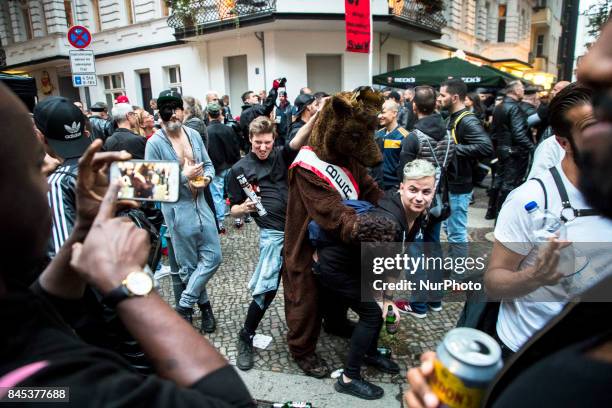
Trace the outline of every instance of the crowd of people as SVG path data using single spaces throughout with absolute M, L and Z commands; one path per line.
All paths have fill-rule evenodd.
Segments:
M 223 261 L 220 236 L 226 234 L 226 217 L 233 217 L 236 229 L 253 220 L 259 229 L 259 259 L 247 285 L 253 297 L 238 336 L 236 367 L 246 371 L 254 366 L 253 338 L 282 281 L 289 353 L 307 376 L 327 378 L 331 370 L 317 348 L 320 330 L 349 339 L 346 363 L 335 385 L 336 391 L 369 400 L 382 398 L 384 390 L 361 375 L 364 364 L 393 375 L 401 372 L 398 364 L 378 349 L 379 334 L 388 313 L 422 319 L 443 309 L 442 296 L 399 298 L 392 290 L 362 292 L 360 243 L 400 242 L 409 246 L 425 242 L 438 255 L 443 229 L 455 257 L 465 256 L 469 244 L 468 211 L 475 188 L 482 188 L 486 174 L 492 172 L 487 218 L 496 220 L 493 247 L 484 279 L 487 295 L 498 302 L 466 303 L 459 324 L 482 330 L 498 341 L 506 367 L 488 391 L 485 406 L 570 406 L 579 399 L 582 405 L 603 406 L 610 401 L 612 342 L 608 303 L 589 303 L 583 299 L 605 299 L 610 295 L 612 251 L 583 249 L 592 273 L 566 276 L 559 269 L 561 255 L 570 242 L 609 243 L 612 239 L 610 167 L 612 160 L 610 94 L 612 25 L 608 25 L 580 67 L 578 83 L 558 82 L 547 97 L 515 80 L 501 90 L 477 89 L 471 94 L 463 80 L 451 78 L 435 87 L 421 86 L 404 90 L 362 88 L 330 95 L 303 87 L 291 105 L 283 78 L 274 81 L 269 91 L 244 92 L 242 112 L 234 118 L 226 97 L 209 90 L 203 104 L 172 89 L 162 91 L 147 110 L 131 105 L 126 95 L 119 96 L 111 108 L 98 101 L 86 111 L 82 103 L 51 96 L 37 104 L 31 116 L 12 93 L 0 85 L 0 114 L 5 124 L 2 139 L 3 206 L 5 257 L 0 278 L 0 313 L 5 329 L 0 337 L 0 400 L 14 387 L 70 386 L 70 401 L 76 404 L 171 406 L 256 406 L 239 375 L 202 334 L 216 332 L 217 321 L 209 293 L 211 280 Z M 110 163 L 131 159 L 174 161 L 180 165 L 178 200 L 152 204 L 116 198 L 134 180 L 108 180 Z M 407 372 L 410 387 L 403 398 L 409 407 L 437 407 L 440 402 L 426 382 L 432 374 L 435 352 L 424 353 L 421 366 Z M 532 201 L 562 219 L 567 237 L 538 243 L 525 204 Z M 175 309 L 157 294 L 151 273 L 159 264 L 161 224 L 166 228 Z M 347 318 L 348 308 L 360 317 L 356 323 Z M 201 321 L 193 322 L 195 305 L 200 309 Z

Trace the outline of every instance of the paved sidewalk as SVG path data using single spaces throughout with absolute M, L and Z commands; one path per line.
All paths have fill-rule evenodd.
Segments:
M 385 397 L 377 401 L 366 401 L 335 392 L 332 379 L 318 380 L 305 376 L 291 358 L 285 341 L 286 329 L 282 289 L 282 284 L 278 294 L 260 325 L 258 333 L 272 337 L 272 341 L 266 350 L 256 349 L 254 370 L 241 374 L 255 399 L 262 401 L 261 407 L 269 406 L 265 402 L 295 401 L 308 400 L 316 407 L 401 407 L 399 395 L 404 384 L 407 368 L 416 364 L 422 352 L 435 347 L 447 331 L 453 328 L 462 308 L 461 303 L 446 303 L 442 312 L 430 312 L 426 319 L 418 319 L 403 315 L 398 333 L 392 337 L 383 332 L 379 345 L 391 347 L 394 358 L 402 368 L 400 375 L 393 376 L 364 368 L 363 377 L 385 388 Z M 243 323 L 251 299 L 246 286 L 258 259 L 258 229 L 255 223 L 249 223 L 239 230 L 229 227 L 228 234 L 222 237 L 223 262 L 217 273 L 209 283 L 208 288 L 214 312 L 218 322 L 216 332 L 206 337 L 234 364 L 237 356 L 237 335 Z M 348 340 L 328 335 L 322 331 L 317 350 L 333 369 L 342 368 L 348 348 Z M 492 222 L 484 220 L 483 190 L 476 190 L 477 203 L 470 209 L 470 226 L 474 225 L 475 229 L 470 229 L 472 239 L 479 240 L 492 228 Z M 170 279 L 167 275 L 160 279 L 160 292 L 172 306 L 174 302 Z M 200 323 L 199 310 L 195 307 L 194 326 L 199 329 Z M 352 315 L 353 320 L 357 319 L 356 315 Z

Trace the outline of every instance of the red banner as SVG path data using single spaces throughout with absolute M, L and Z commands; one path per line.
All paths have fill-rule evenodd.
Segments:
M 350 52 L 365 53 L 369 53 L 371 40 L 371 31 L 370 0 L 345 0 L 346 32 L 346 51 Z

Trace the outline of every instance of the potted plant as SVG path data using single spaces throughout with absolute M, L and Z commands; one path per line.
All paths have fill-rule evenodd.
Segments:
M 443 0 L 416 0 L 419 4 L 423 6 L 423 10 L 426 12 L 431 14 L 440 12 L 444 10 L 444 4 Z

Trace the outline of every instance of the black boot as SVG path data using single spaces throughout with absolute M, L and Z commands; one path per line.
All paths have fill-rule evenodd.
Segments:
M 177 304 L 175 308 L 176 312 L 185 320 L 190 324 L 192 324 L 192 319 L 193 309 L 191 308 L 187 308 L 183 307 L 178 304 Z
M 243 328 L 239 333 L 238 340 L 238 354 L 236 362 L 238 368 L 244 371 L 250 370 L 254 365 L 253 336 L 249 335 Z
M 201 326 L 200 333 L 213 333 L 216 328 L 216 320 L 214 316 L 210 302 L 203 304 L 199 304 L 202 316 Z
M 497 191 L 490 193 L 488 204 L 487 211 L 485 215 L 485 219 L 490 220 L 492 220 L 496 218 L 497 212 Z

